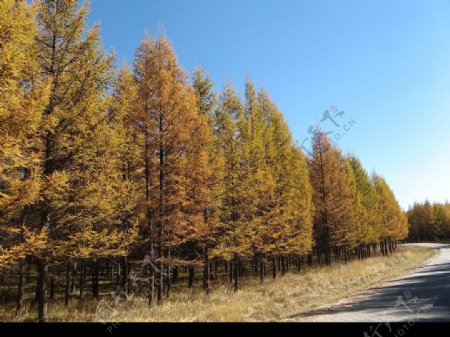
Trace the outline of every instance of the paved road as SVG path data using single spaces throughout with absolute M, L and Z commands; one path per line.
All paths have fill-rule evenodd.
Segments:
M 443 321 L 450 322 L 450 245 L 440 244 L 415 244 L 440 250 L 439 254 L 422 266 L 407 275 L 392 281 L 359 293 L 341 301 L 330 307 L 319 309 L 310 313 L 291 318 L 290 321 L 303 322 L 405 322 L 413 320 L 415 322 L 439 322 Z

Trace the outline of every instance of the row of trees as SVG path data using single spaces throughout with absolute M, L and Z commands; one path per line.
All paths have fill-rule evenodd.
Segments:
M 121 288 L 127 288 L 129 271 L 135 261 L 146 261 L 136 270 L 149 280 L 146 293 L 149 303 L 161 304 L 182 267 L 189 271 L 188 283 L 192 286 L 195 269 L 202 269 L 204 291 L 209 292 L 213 263 L 223 262 L 236 291 L 246 263 L 250 261 L 262 280 L 267 276 L 268 262 L 274 278 L 279 270 L 285 272 L 294 263 L 299 270 L 304 257 L 310 265 L 316 262 L 330 264 L 335 259 L 365 258 L 378 249 L 385 255 L 395 250 L 395 242 L 406 237 L 408 229 L 406 218 L 385 180 L 376 174 L 370 177 L 356 157 L 343 155 L 319 128 L 315 130 L 309 159 L 295 142 L 281 113 L 266 91 L 257 91 L 251 81 L 247 81 L 243 98 L 229 82 L 220 93 L 215 92 L 212 80 L 199 68 L 191 80 L 178 63 L 172 47 L 165 36 L 146 37 L 137 50 L 133 67 L 125 67 L 116 74 L 113 55 L 105 53 L 100 43 L 99 26 L 87 30 L 85 26 L 88 7 L 73 0 L 45 0 L 30 4 L 25 1 L 3 0 L 0 7 L 0 268 L 17 270 L 18 278 L 17 310 L 21 312 L 28 268 L 35 265 L 37 273 L 35 294 L 41 322 L 47 320 L 47 286 L 54 297 L 54 283 L 61 271 L 65 271 L 65 300 L 68 305 L 76 274 L 80 276 L 79 289 L 82 298 L 86 274 L 90 272 L 93 297 L 99 297 L 99 271 L 107 267 L 111 277 L 116 272 Z
M 407 211 L 408 220 L 410 225 L 408 240 L 412 242 L 423 242 L 432 241 L 437 242 L 450 240 L 450 204 L 446 203 L 437 203 L 431 204 L 428 200 L 422 204 L 416 203 Z

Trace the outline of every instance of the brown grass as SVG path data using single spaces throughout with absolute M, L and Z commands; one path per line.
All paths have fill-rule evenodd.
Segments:
M 141 297 L 132 298 L 128 301 L 120 300 L 114 304 L 114 296 L 105 294 L 100 302 L 88 298 L 81 301 L 73 299 L 67 309 L 61 300 L 49 304 L 48 312 L 50 321 L 68 322 L 79 321 L 124 322 L 178 321 L 191 322 L 228 322 L 279 321 L 292 315 L 304 313 L 322 305 L 331 304 L 338 300 L 371 286 L 399 276 L 422 264 L 435 253 L 430 249 L 419 247 L 402 247 L 391 257 L 373 257 L 364 261 L 353 261 L 348 264 L 337 264 L 330 267 L 318 267 L 309 269 L 300 273 L 291 273 L 273 280 L 268 278 L 262 285 L 256 277 L 246 278 L 239 293 L 234 293 L 230 284 L 226 283 L 215 285 L 209 296 L 203 294 L 201 289 L 195 288 L 190 290 L 183 287 L 172 292 L 171 298 L 159 307 L 149 307 L 145 299 Z M 0 321 L 19 321 L 14 316 L 14 304 L 0 306 Z M 24 313 L 20 321 L 33 321 L 36 317 L 36 311 L 27 302 Z

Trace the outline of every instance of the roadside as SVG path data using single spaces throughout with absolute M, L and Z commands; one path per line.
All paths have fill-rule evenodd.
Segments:
M 434 249 L 438 253 L 423 265 L 400 277 L 360 292 L 337 302 L 331 306 L 323 306 L 314 311 L 292 317 L 287 321 L 304 322 L 393 322 L 401 321 L 405 322 L 428 321 L 433 322 L 450 321 L 450 244 L 436 244 L 425 243 L 421 244 L 405 244 L 404 248 L 417 247 Z

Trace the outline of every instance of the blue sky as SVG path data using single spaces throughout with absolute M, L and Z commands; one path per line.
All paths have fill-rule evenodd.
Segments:
M 404 209 L 415 201 L 446 201 L 450 194 L 450 1 L 427 0 L 204 0 L 92 0 L 89 21 L 101 23 L 103 41 L 107 50 L 115 49 L 119 65 L 125 63 L 132 64 L 135 50 L 146 31 L 156 36 L 160 24 L 174 46 L 182 66 L 190 73 L 199 64 L 210 73 L 219 90 L 228 79 L 241 91 L 246 77 L 251 78 L 257 86 L 266 88 L 283 112 L 296 139 L 301 143 L 308 137 L 308 127 L 319 123 L 333 137 L 342 136 L 336 143 L 346 152 L 351 152 L 358 156 L 368 171 L 375 170 L 387 179 Z M 335 106 L 345 114 L 334 118 L 336 125 L 329 120 L 320 123 L 326 109 L 334 116 Z

